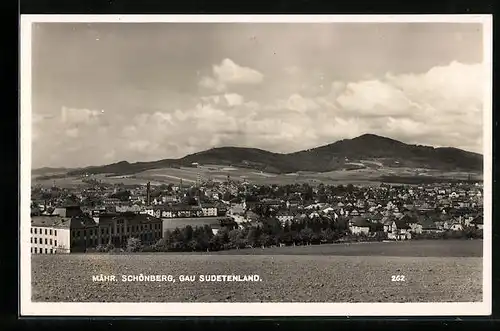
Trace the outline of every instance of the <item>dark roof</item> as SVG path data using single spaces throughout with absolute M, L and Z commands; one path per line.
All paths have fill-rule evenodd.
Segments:
M 484 224 L 483 221 L 483 216 L 481 215 L 479 216 L 478 216 L 471 221 L 471 224 Z
M 69 228 L 71 223 L 69 218 L 65 218 L 58 216 L 34 216 L 32 217 L 31 218 L 31 226 L 40 227 L 48 227 L 65 228 Z
M 395 221 L 397 229 L 408 229 L 411 227 L 403 220 L 397 220 Z
M 370 223 L 364 218 L 359 216 L 358 217 L 354 217 L 352 220 L 352 224 L 359 227 L 370 227 Z
M 35 216 L 31 218 L 31 226 L 39 226 L 63 228 L 77 228 L 92 227 L 98 225 L 91 217 L 84 215 L 81 215 L 70 218 L 57 216 Z
M 77 204 L 70 203 L 66 203 L 56 207 L 57 208 L 62 208 L 73 209 L 77 209 L 81 207 Z
M 135 223 L 145 223 L 158 222 L 162 220 L 160 219 L 147 214 L 138 214 L 130 212 L 126 212 L 124 213 L 104 214 L 106 215 L 100 217 L 99 223 L 106 223 L 111 221 L 112 220 L 119 220 L 123 219 L 124 220 L 126 219 Z
M 404 216 L 400 218 L 400 221 L 407 223 L 405 224 L 417 223 L 419 222 L 418 219 L 415 218 L 408 215 L 404 215 Z
M 216 208 L 217 206 L 215 204 L 211 203 L 202 203 L 201 206 L 203 208 Z
M 383 215 L 379 213 L 374 213 L 376 214 L 369 215 L 368 217 L 373 220 L 381 220 L 383 219 Z

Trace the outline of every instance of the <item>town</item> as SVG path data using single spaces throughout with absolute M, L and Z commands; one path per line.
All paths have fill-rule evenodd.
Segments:
M 482 238 L 483 216 L 483 188 L 480 182 L 468 182 L 409 185 L 380 184 L 376 187 L 360 187 L 352 185 L 295 184 L 291 185 L 254 185 L 247 182 L 231 180 L 229 175 L 225 181 L 199 180 L 192 184 L 182 184 L 182 178 L 178 184 L 143 185 L 107 184 L 90 176 L 86 177 L 84 186 L 70 188 L 33 186 L 31 194 L 31 253 L 36 254 L 48 254 L 123 251 L 210 251 L 295 245 L 310 245 L 340 242 L 464 238 Z

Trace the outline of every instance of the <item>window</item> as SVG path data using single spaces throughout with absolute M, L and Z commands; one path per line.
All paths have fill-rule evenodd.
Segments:
M 47 235 L 47 229 L 45 229 L 44 233 L 45 231 L 45 235 Z
M 37 251 L 37 247 L 34 247 L 34 252 L 36 255 Z M 35 239 L 36 241 L 36 238 Z
M 54 230 L 54 235 L 57 236 L 57 230 Z
M 48 250 L 49 249 L 45 248 L 45 254 L 48 254 Z
M 52 235 L 52 229 L 49 229 L 49 235 Z
M 33 253 L 33 247 L 31 247 L 30 252 Z
M 127 233 L 130 233 L 130 226 L 127 226 Z
M 54 246 L 58 247 L 57 246 L 57 240 L 54 240 Z
M 30 243 L 33 243 L 33 237 L 30 238 Z
M 53 254 L 53 249 L 50 249 L 50 254 Z
M 30 228 L 30 233 L 33 233 L 33 228 Z
M 37 228 L 34 228 L 34 233 L 37 234 Z
M 37 244 L 37 237 L 34 238 L 34 243 Z
M 80 232 L 79 229 L 76 233 L 77 236 L 80 237 Z
M 49 242 L 50 245 L 52 245 L 52 239 L 50 239 Z
M 47 238 L 45 238 L 45 245 L 47 245 L 48 241 L 47 242 Z
M 86 237 L 86 230 L 83 230 L 83 236 Z
M 104 235 L 105 229 L 103 228 L 101 228 L 101 235 Z

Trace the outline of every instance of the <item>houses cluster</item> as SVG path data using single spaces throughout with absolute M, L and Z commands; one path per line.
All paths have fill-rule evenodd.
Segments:
M 90 181 L 85 188 L 64 189 L 55 187 L 47 189 L 36 187 L 32 188 L 31 248 L 33 253 L 42 254 L 80 252 L 96 246 L 110 244 L 122 247 L 130 237 L 137 237 L 145 244 L 153 243 L 164 236 L 165 231 L 183 227 L 209 225 L 215 233 L 223 227 L 242 227 L 262 224 L 262 217 L 273 217 L 283 225 L 291 222 L 320 220 L 345 221 L 351 234 L 368 236 L 378 234 L 390 240 L 401 240 L 412 239 L 416 234 L 437 233 L 448 231 L 461 231 L 467 228 L 483 229 L 483 204 L 481 184 L 447 183 L 416 186 L 398 186 L 382 185 L 378 187 L 333 186 L 297 184 L 291 185 L 252 185 L 246 182 L 206 183 L 189 186 L 164 185 L 155 187 L 149 185 L 109 185 Z

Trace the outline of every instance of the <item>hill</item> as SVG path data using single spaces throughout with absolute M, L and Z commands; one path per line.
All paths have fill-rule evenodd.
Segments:
M 343 140 L 327 145 L 307 150 L 286 154 L 275 153 L 255 148 L 233 147 L 225 147 L 215 148 L 186 156 L 180 159 L 167 159 L 150 162 L 141 162 L 131 163 L 124 161 L 107 165 L 71 170 L 67 175 L 81 175 L 87 173 L 107 173 L 120 175 L 137 173 L 146 170 L 173 167 L 189 166 L 193 163 L 206 164 L 215 164 L 254 169 L 271 173 L 290 173 L 302 171 L 324 172 L 338 170 L 347 170 L 376 167 L 403 167 L 433 169 L 447 171 L 482 171 L 483 158 L 481 154 L 469 152 L 454 148 L 436 148 L 429 146 L 411 145 L 392 139 L 371 134 L 366 134 L 356 138 Z
M 75 170 L 73 169 L 61 168 L 43 167 L 44 168 L 33 169 L 32 172 L 33 175 L 46 175 L 58 173 L 64 173 L 70 170 Z

